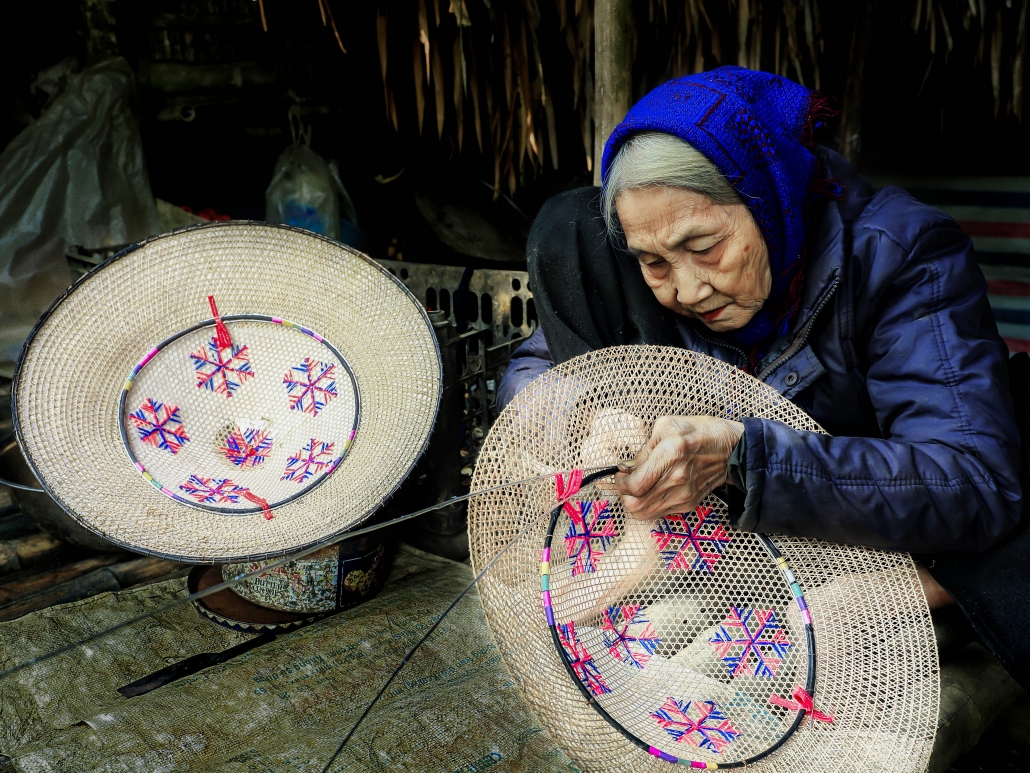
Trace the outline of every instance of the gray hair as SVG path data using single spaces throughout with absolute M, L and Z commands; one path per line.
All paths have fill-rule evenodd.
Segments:
M 608 169 L 601 196 L 601 210 L 610 236 L 617 236 L 620 229 L 615 206 L 617 197 L 626 190 L 651 186 L 666 186 L 694 191 L 707 197 L 717 204 L 740 204 L 742 199 L 714 164 L 687 142 L 670 134 L 655 132 L 648 132 L 634 135 L 621 147 Z

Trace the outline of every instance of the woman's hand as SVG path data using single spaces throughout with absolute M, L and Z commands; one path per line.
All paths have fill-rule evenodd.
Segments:
M 743 423 L 707 416 L 663 417 L 656 421 L 650 438 L 632 463 L 619 465 L 626 471 L 615 475 L 615 484 L 628 513 L 639 520 L 648 520 L 693 510 L 708 494 L 727 480 L 728 461 L 744 430 Z

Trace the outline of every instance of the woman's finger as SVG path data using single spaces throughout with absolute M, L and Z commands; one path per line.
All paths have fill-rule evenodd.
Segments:
M 646 455 L 638 455 L 636 467 L 630 473 L 616 476 L 616 488 L 622 496 L 643 497 L 652 489 L 665 472 L 669 464 L 665 453 L 661 453 L 661 444 L 655 450 Z

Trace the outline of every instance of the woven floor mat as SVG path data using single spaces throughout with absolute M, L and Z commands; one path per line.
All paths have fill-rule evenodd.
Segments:
M 66 773 L 183 771 L 231 773 L 319 771 L 401 658 L 472 577 L 470 568 L 402 545 L 389 582 L 380 596 L 361 606 L 280 638 L 233 660 L 133 699 L 122 698 L 116 688 L 194 653 L 222 650 L 247 638 L 200 619 L 190 606 L 180 607 L 0 681 L 0 750 L 18 773 Z M 540 728 L 519 696 L 487 629 L 476 591 L 463 600 L 405 668 L 363 724 L 335 765 L 334 771 L 477 771 L 489 768 L 546 773 L 577 769 Z M 176 580 L 145 588 L 109 594 L 36 613 L 0 626 L 0 668 L 6 668 L 184 594 L 184 581 Z

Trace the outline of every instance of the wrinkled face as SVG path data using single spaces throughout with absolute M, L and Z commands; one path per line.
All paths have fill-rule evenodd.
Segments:
M 753 217 L 743 204 L 719 205 L 697 192 L 665 186 L 649 186 L 625 190 L 616 199 L 616 209 L 630 250 L 638 259 L 644 279 L 662 305 L 678 314 L 699 320 L 713 331 L 722 332 L 743 328 L 759 310 L 771 292 L 772 280 L 767 248 Z

